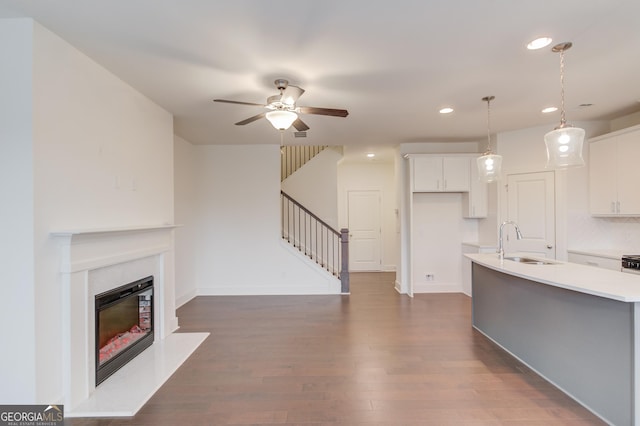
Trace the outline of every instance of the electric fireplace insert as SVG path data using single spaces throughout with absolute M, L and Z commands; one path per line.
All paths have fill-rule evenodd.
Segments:
M 96 386 L 106 379 L 152 344 L 154 340 L 153 313 L 153 275 L 95 296 L 96 354 Z

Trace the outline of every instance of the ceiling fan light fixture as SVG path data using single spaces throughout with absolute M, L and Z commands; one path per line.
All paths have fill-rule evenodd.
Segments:
M 480 181 L 487 183 L 495 182 L 501 178 L 501 174 L 502 156 L 493 153 L 491 149 L 490 117 L 490 102 L 496 98 L 493 96 L 488 96 L 481 99 L 487 103 L 487 137 L 488 141 L 487 145 L 487 149 L 483 155 L 477 158 L 478 174 Z
M 572 46 L 572 42 L 566 42 L 555 45 L 552 49 L 553 52 L 560 53 L 561 106 L 561 120 L 559 125 L 553 130 L 547 133 L 544 137 L 547 153 L 547 161 L 546 168 L 553 169 L 564 169 L 576 167 L 581 167 L 585 165 L 582 155 L 583 144 L 585 136 L 584 129 L 574 127 L 566 123 L 564 101 L 564 52 Z
M 265 116 L 270 123 L 278 130 L 287 130 L 293 123 L 298 117 L 296 113 L 292 111 L 282 110 L 274 110 L 274 111 L 267 112 Z

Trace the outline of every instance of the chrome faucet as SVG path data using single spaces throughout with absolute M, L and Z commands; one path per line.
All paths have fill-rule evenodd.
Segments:
M 523 238 L 520 230 L 516 222 L 512 221 L 505 221 L 500 225 L 499 232 L 499 246 L 497 251 L 499 256 L 499 259 L 502 260 L 504 259 L 503 236 L 503 230 L 504 226 L 508 224 L 512 224 L 515 228 L 516 234 L 517 239 L 519 240 Z

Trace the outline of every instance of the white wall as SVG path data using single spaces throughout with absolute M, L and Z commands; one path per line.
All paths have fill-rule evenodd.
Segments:
M 70 45 L 35 22 L 30 35 L 23 26 L 22 32 L 1 39 L 25 49 L 5 57 L 5 63 L 14 63 L 14 59 L 25 64 L 24 53 L 33 51 L 32 85 L 26 101 L 24 91 L 11 90 L 8 103 L 23 106 L 33 101 L 33 114 L 29 117 L 20 117 L 22 124 L 32 119 L 32 151 L 29 159 L 27 132 L 22 125 L 19 136 L 24 144 L 11 160 L 25 169 L 8 180 L 24 188 L 28 197 L 29 180 L 33 181 L 33 211 L 27 211 L 28 203 L 22 202 L 22 222 L 33 215 L 32 230 L 23 229 L 14 241 L 21 241 L 32 238 L 34 263 L 32 271 L 21 276 L 21 280 L 10 285 L 24 285 L 26 293 L 10 302 L 17 309 L 34 317 L 25 320 L 25 324 L 35 322 L 35 349 L 32 344 L 18 349 L 21 359 L 12 365 L 11 375 L 3 378 L 2 391 L 11 392 L 3 402 L 30 403 L 54 403 L 62 400 L 61 300 L 60 253 L 49 232 L 62 230 L 162 224 L 173 222 L 173 126 L 171 114 L 157 106 Z M 35 384 L 30 395 L 16 393 L 35 371 Z M 165 284 L 173 290 L 173 263 L 169 260 L 168 270 L 171 276 L 165 278 Z M 22 69 L 26 76 L 8 82 L 18 87 L 30 73 L 31 69 Z M 21 176 L 32 168 L 31 176 Z M 2 240 L 3 250 L 8 240 Z M 21 114 L 28 115 L 26 108 Z
M 379 190 L 382 198 L 381 207 L 381 224 L 382 228 L 381 239 L 381 253 L 382 261 L 381 270 L 386 271 L 395 271 L 399 257 L 397 241 L 399 231 L 395 168 L 393 162 L 385 162 L 370 161 L 366 162 L 341 162 L 338 167 L 338 196 L 339 228 L 348 228 L 348 192 L 356 190 Z
M 0 271 L 0 286 L 3 298 L 0 321 L 3 325 L 1 337 L 3 343 L 0 355 L 0 404 L 21 403 L 35 400 L 36 392 L 35 359 L 36 354 L 34 289 L 33 202 L 32 125 L 32 58 L 33 22 L 27 19 L 14 20 L 0 20 L 0 55 L 3 59 L 0 69 L 0 159 L 0 196 L 2 203 L 0 210 L 0 220 L 3 225 L 3 235 L 0 241 L 0 257 L 2 264 Z
M 197 156 L 197 149 L 191 144 L 178 136 L 174 136 L 174 212 L 176 224 L 180 225 L 175 231 L 176 306 L 180 306 L 196 296 L 197 290 L 196 261 L 197 254 L 196 247 L 198 230 L 195 226 L 198 215 L 196 207 L 198 198 L 198 187 L 197 172 L 195 168 Z
M 462 241 L 477 241 L 477 219 L 463 219 L 462 214 L 462 193 L 414 193 L 413 201 L 412 258 L 412 276 L 415 292 L 462 292 Z M 426 278 L 427 273 L 434 276 L 431 281 Z
M 557 258 L 564 259 L 566 248 L 600 249 L 640 248 L 640 218 L 592 218 L 588 209 L 588 167 L 556 172 L 556 190 L 560 195 L 557 199 L 557 214 L 558 238 L 565 239 L 562 249 Z M 544 170 L 546 162 L 546 152 L 543 138 L 545 133 L 551 130 L 548 125 L 498 134 L 498 153 L 502 155 L 504 174 L 539 171 Z M 588 166 L 589 151 L 588 138 L 609 132 L 610 122 L 582 122 L 572 124 L 586 129 L 587 137 L 583 153 Z M 501 217 L 506 217 L 506 193 L 501 182 L 498 197 Z M 561 245 L 557 243 L 560 250 Z
M 409 154 L 432 153 L 438 154 L 441 153 L 471 153 L 480 152 L 484 145 L 478 142 L 471 141 L 469 142 L 427 142 L 405 143 L 400 145 L 400 155 Z
M 338 163 L 343 155 L 330 147 L 322 151 L 281 183 L 282 190 L 336 230 L 340 230 L 338 224 L 338 197 L 337 190 Z
M 640 111 L 615 119 L 611 121 L 610 126 L 609 132 L 611 132 L 638 125 L 640 124 Z M 591 136 L 600 136 L 595 134 Z
M 292 249 L 281 239 L 280 190 L 280 151 L 278 145 L 216 145 L 194 147 L 196 153 L 197 193 L 195 223 L 185 223 L 184 226 L 192 226 L 198 230 L 196 253 L 197 294 L 204 295 L 307 294 L 340 293 L 339 282 L 319 269 L 317 265 L 298 254 L 296 249 Z

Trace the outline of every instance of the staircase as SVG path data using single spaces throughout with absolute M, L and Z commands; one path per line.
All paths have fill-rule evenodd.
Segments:
M 335 230 L 281 190 L 282 238 L 310 259 L 314 261 L 324 269 L 340 280 L 341 284 L 341 294 L 349 293 L 349 275 L 348 266 L 349 262 L 348 239 L 348 229 Z
M 341 293 L 349 293 L 348 252 L 348 229 L 338 231 L 334 229 L 319 217 L 288 194 L 281 190 L 282 238 L 294 247 L 302 254 L 314 262 L 329 273 L 339 279 L 341 283 Z M 328 147 L 326 146 L 282 146 L 281 151 L 281 183 Z M 294 185 L 299 191 L 301 186 Z M 324 158 L 325 163 L 331 157 Z M 317 200 L 322 198 L 313 197 Z M 306 188 L 305 184 L 301 188 Z M 311 199 L 307 197 L 307 202 Z

